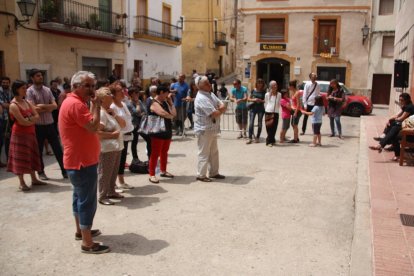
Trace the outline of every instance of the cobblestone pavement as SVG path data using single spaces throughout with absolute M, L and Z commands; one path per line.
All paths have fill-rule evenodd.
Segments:
M 181 138 L 175 137 L 170 149 L 168 170 L 177 176 L 172 180 L 162 180 L 159 185 L 150 184 L 147 176 L 127 173 L 126 181 L 137 188 L 125 193 L 126 197 L 114 206 L 98 206 L 94 227 L 104 232 L 96 240 L 112 246 L 111 253 L 97 256 L 80 254 L 80 242 L 74 240 L 74 224 L 71 212 L 71 184 L 66 180 L 62 180 L 54 157 L 45 157 L 47 165 L 46 172 L 52 179 L 50 185 L 38 187 L 27 193 L 18 192 L 18 179 L 2 169 L 0 173 L 0 270 L 2 275 L 281 275 L 348 275 L 354 223 L 354 196 L 357 176 L 360 118 L 342 117 L 345 139 L 329 138 L 329 122 L 326 116 L 321 130 L 324 135 L 322 139 L 323 147 L 309 148 L 310 134 L 301 137 L 301 144 L 287 144 L 269 148 L 264 145 L 265 129 L 259 144 L 246 145 L 244 140 L 236 140 L 237 132 L 223 132 L 219 141 L 221 173 L 227 176 L 226 180 L 209 183 L 195 182 L 196 160 L 196 140 L 192 137 Z M 139 149 L 142 160 L 144 155 L 144 144 L 140 140 Z

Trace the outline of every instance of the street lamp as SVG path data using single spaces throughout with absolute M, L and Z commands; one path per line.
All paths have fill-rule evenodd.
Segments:
M 363 28 L 361 28 L 362 33 L 363 37 L 362 43 L 363 45 L 365 41 L 368 37 L 370 29 L 367 25 L 366 23 Z
M 30 20 L 30 19 L 33 15 L 35 10 L 36 4 L 33 0 L 20 0 L 22 1 L 18 1 L 17 4 L 23 16 L 27 19 L 19 22 L 26 22 Z

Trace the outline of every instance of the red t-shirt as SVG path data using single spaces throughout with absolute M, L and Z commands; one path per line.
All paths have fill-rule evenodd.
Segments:
M 62 104 L 59 113 L 59 119 L 58 121 L 59 131 L 64 152 L 63 161 L 65 169 L 74 169 L 78 170 L 82 167 L 85 167 L 97 164 L 99 160 L 100 149 L 100 145 L 98 137 L 96 133 L 92 133 L 83 127 L 93 119 L 93 117 L 84 101 L 79 96 L 74 93 L 70 93 Z

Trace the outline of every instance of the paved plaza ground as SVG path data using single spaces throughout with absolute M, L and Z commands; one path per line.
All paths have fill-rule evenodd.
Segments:
M 272 148 L 266 147 L 264 141 L 265 129 L 260 144 L 245 145 L 245 140 L 236 140 L 237 132 L 223 132 L 219 140 L 220 158 L 220 172 L 226 176 L 225 180 L 209 183 L 195 181 L 197 150 L 196 139 L 190 136 L 183 138 L 175 137 L 170 149 L 168 170 L 177 176 L 172 180 L 162 180 L 159 185 L 150 184 L 146 175 L 134 175 L 127 172 L 125 180 L 136 188 L 125 193 L 126 198 L 112 206 L 98 206 L 94 228 L 99 228 L 104 234 L 95 239 L 112 247 L 111 253 L 100 255 L 88 255 L 80 253 L 80 242 L 74 240 L 74 224 L 71 212 L 71 185 L 68 180 L 62 180 L 54 157 L 45 156 L 48 177 L 53 178 L 47 186 L 35 187 L 28 193 L 18 192 L 18 179 L 13 175 L 0 170 L 0 270 L 2 275 L 282 275 L 349 275 L 350 271 L 352 241 L 354 236 L 354 197 L 356 189 L 359 153 L 360 118 L 342 117 L 345 140 L 329 137 L 329 122 L 325 116 L 322 131 L 324 135 L 322 139 L 323 147 L 309 148 L 311 128 L 310 121 L 307 135 L 301 137 L 301 143 L 280 145 Z M 140 157 L 144 159 L 144 144 L 140 141 L 139 147 Z

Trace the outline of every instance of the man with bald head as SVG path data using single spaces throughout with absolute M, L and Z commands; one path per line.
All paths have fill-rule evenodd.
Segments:
M 214 179 L 223 179 L 226 177 L 220 174 L 219 173 L 219 154 L 217 142 L 217 138 L 220 131 L 220 116 L 226 112 L 226 105 L 211 92 L 211 85 L 207 77 L 204 76 L 195 78 L 195 82 L 199 90 L 195 99 L 194 103 L 196 119 L 194 123 L 194 131 L 198 139 L 198 155 L 197 180 L 205 182 L 210 182 Z M 207 170 L 209 170 L 209 177 L 207 177 Z

